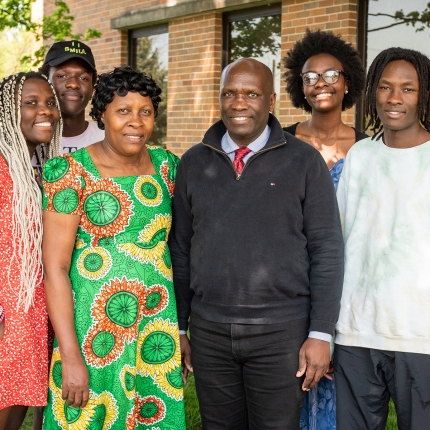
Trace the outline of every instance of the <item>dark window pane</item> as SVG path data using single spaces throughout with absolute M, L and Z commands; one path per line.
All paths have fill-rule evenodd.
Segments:
M 241 58 L 255 58 L 268 66 L 272 71 L 274 78 L 274 90 L 279 96 L 280 92 L 280 73 L 281 51 L 281 14 L 275 14 L 273 15 L 252 17 L 246 18 L 227 19 L 228 30 L 225 36 L 227 39 L 225 45 L 227 49 L 227 64 Z M 278 111 L 278 106 L 275 106 L 275 116 Z
M 237 59 L 250 57 L 257 58 L 263 58 L 267 55 L 277 56 L 280 49 L 281 17 L 279 14 L 274 16 L 270 16 L 234 22 L 231 23 L 230 59 L 233 61 Z
M 163 33 L 150 36 L 137 37 L 132 40 L 132 53 L 131 63 L 134 68 L 148 75 L 150 74 L 162 91 L 161 95 L 162 101 L 159 105 L 158 110 L 158 115 L 155 121 L 154 129 L 149 143 L 155 145 L 165 147 L 166 141 L 167 117 L 167 98 L 168 44 L 168 33 Z

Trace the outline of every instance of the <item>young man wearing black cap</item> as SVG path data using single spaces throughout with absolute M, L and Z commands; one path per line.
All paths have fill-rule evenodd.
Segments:
M 94 58 L 90 48 L 85 44 L 75 40 L 54 43 L 47 53 L 45 62 L 40 71 L 48 76 L 56 91 L 64 124 L 62 144 L 64 152 L 71 152 L 104 139 L 104 131 L 99 129 L 95 122 L 89 122 L 85 120 L 85 109 L 91 99 L 97 78 L 97 73 Z

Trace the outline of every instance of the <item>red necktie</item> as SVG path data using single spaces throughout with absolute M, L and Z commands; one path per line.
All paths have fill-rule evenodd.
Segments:
M 233 162 L 233 165 L 236 171 L 239 175 L 241 174 L 244 167 L 244 163 L 243 159 L 251 150 L 247 147 L 242 147 L 236 150 L 235 151 L 235 158 Z

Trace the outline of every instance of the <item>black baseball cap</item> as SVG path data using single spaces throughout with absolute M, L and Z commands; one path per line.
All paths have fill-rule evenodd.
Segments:
M 68 41 L 62 41 L 54 43 L 49 50 L 46 56 L 45 60 L 44 65 L 57 66 L 69 60 L 70 59 L 77 58 L 81 59 L 87 63 L 94 72 L 96 72 L 95 61 L 91 49 L 87 45 L 82 42 L 75 40 Z

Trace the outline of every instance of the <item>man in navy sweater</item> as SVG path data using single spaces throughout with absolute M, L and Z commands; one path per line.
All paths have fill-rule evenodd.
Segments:
M 172 259 L 185 378 L 189 369 L 194 371 L 204 430 L 291 430 L 298 429 L 304 392 L 314 386 L 328 370 L 330 359 L 330 342 L 338 316 L 343 274 L 343 243 L 336 199 L 331 177 L 321 156 L 314 148 L 285 132 L 272 113 L 276 101 L 271 70 L 257 60 L 241 59 L 227 66 L 222 75 L 220 95 L 221 119 L 207 131 L 202 141 L 185 153 L 178 168 L 173 208 L 173 227 L 169 241 Z M 191 345 L 186 336 L 189 320 Z

